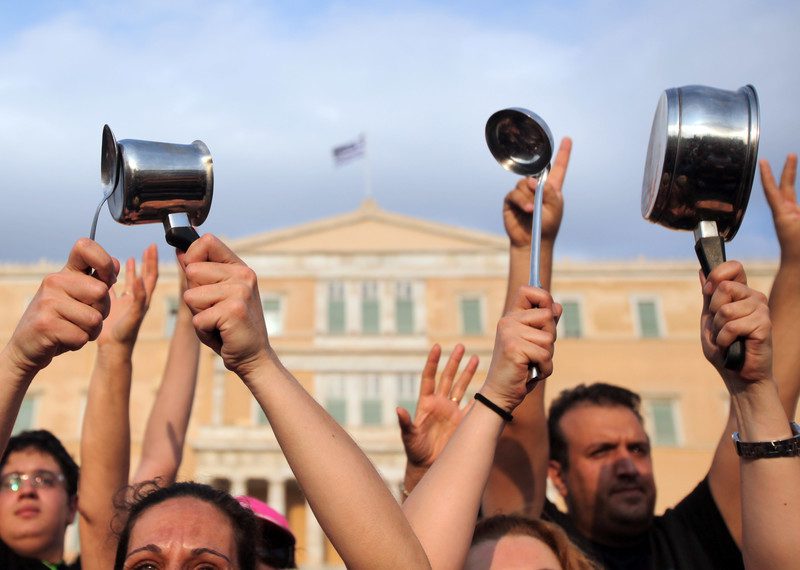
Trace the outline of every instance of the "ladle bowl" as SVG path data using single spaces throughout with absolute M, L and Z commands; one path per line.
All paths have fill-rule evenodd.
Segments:
M 494 113 L 487 121 L 485 132 L 487 144 L 493 156 L 503 168 L 523 176 L 537 176 L 547 168 L 553 156 L 553 138 L 549 128 L 543 119 L 531 111 L 520 108 L 509 108 Z

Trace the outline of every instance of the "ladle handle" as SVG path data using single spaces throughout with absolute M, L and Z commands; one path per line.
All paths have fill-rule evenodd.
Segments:
M 724 241 L 722 237 L 718 235 L 702 237 L 696 239 L 695 250 L 703 272 L 706 277 L 715 268 L 726 261 Z M 726 349 L 724 364 L 727 369 L 736 371 L 741 370 L 744 364 L 745 356 L 745 351 L 744 338 L 739 337 Z

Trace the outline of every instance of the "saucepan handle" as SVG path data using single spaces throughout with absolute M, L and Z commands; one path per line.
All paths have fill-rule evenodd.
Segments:
M 702 237 L 696 240 L 695 250 L 703 272 L 706 277 L 716 267 L 726 261 L 724 241 L 720 235 Z M 744 338 L 738 337 L 728 348 L 725 354 L 725 359 L 724 364 L 727 369 L 736 371 L 741 370 L 744 364 L 745 354 Z

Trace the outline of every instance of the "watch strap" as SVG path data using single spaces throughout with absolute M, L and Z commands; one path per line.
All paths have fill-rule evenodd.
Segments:
M 754 459 L 761 458 L 788 457 L 793 457 L 800 456 L 800 425 L 792 421 L 790 425 L 794 435 L 790 438 L 780 440 L 756 442 L 741 442 L 738 432 L 734 432 L 732 437 L 734 442 L 737 454 L 742 457 Z

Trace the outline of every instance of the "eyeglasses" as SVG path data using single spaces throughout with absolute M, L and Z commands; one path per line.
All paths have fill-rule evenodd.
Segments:
M 0 479 L 0 491 L 8 491 L 16 493 L 22 488 L 23 482 L 28 481 L 34 489 L 50 489 L 55 487 L 65 481 L 64 475 L 60 473 L 56 473 L 46 470 L 38 470 L 32 473 L 22 473 L 14 472 L 3 475 Z

